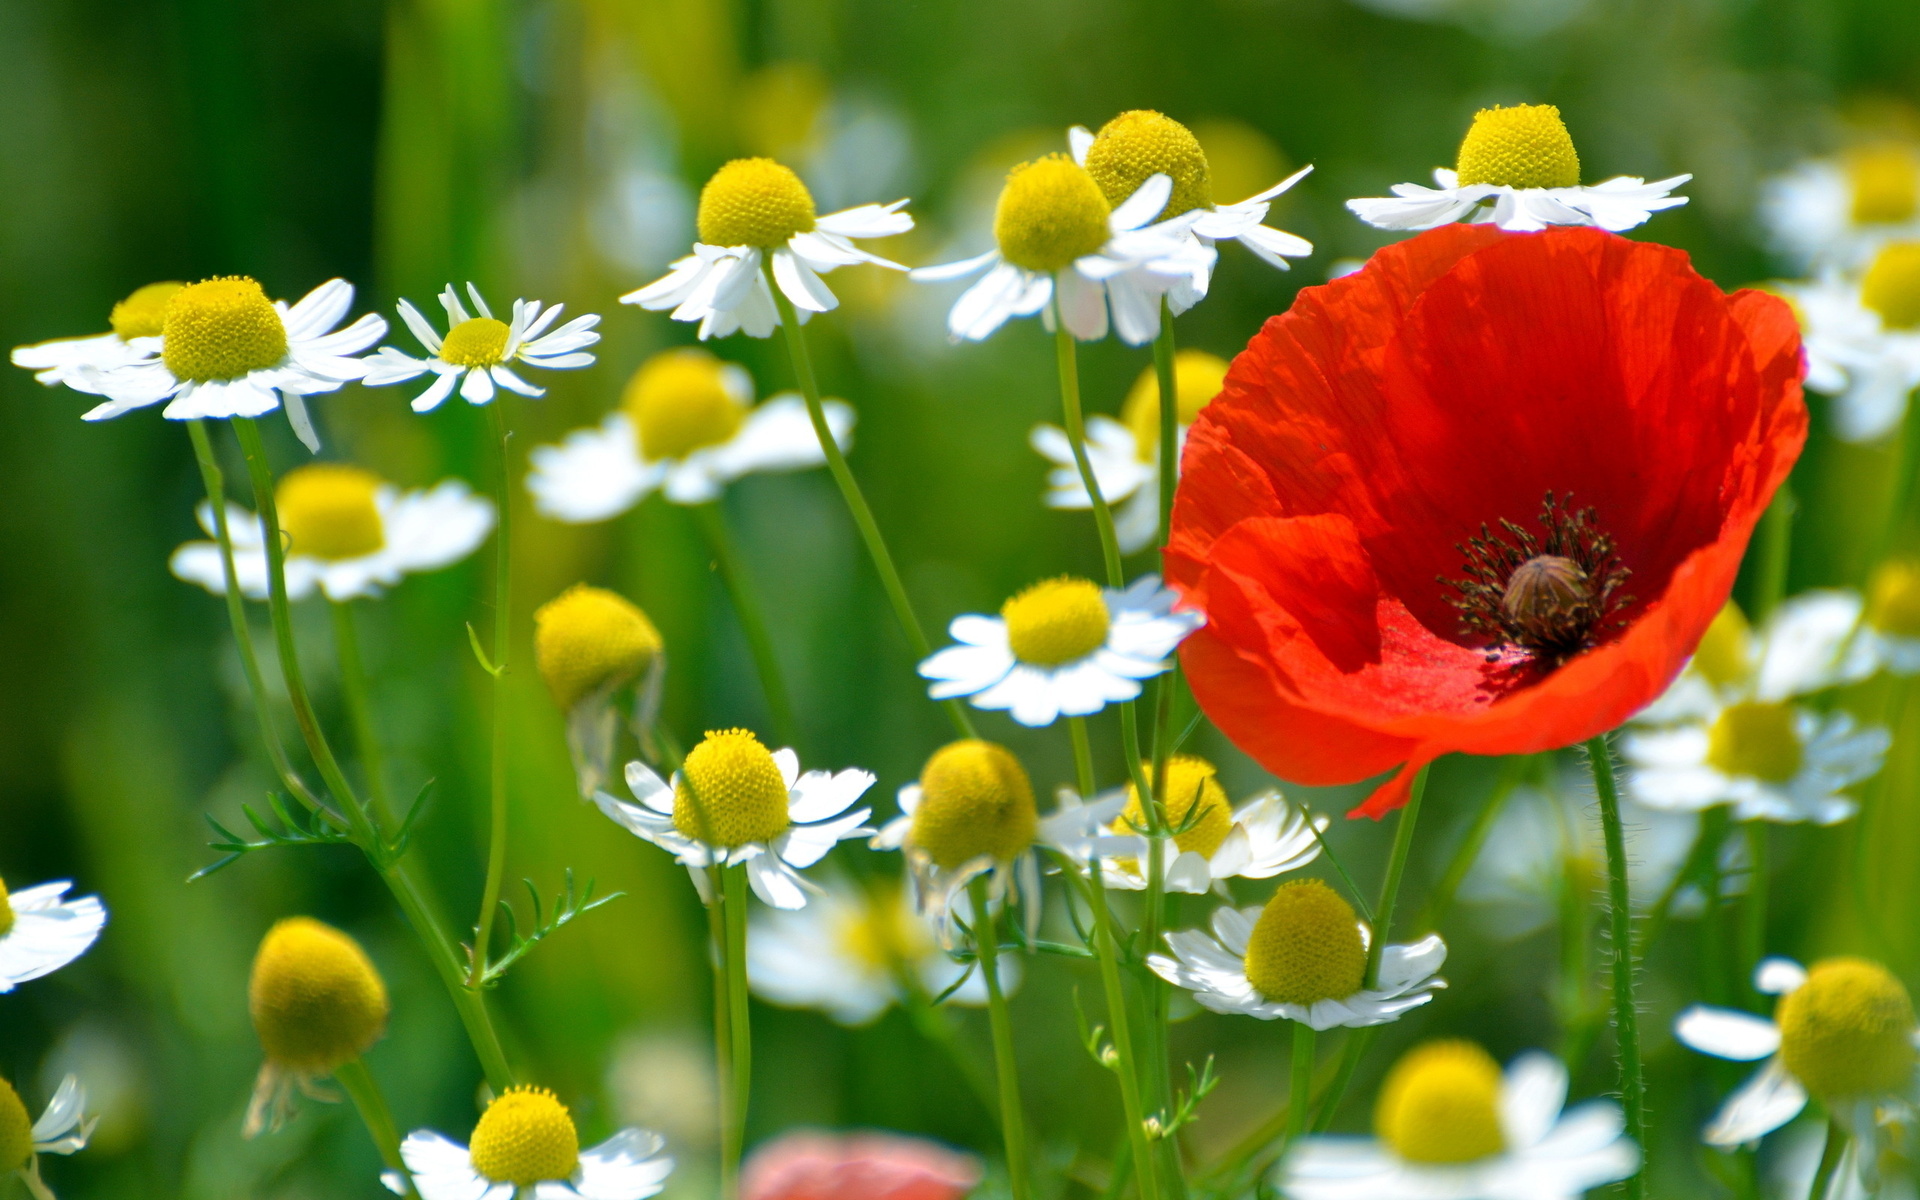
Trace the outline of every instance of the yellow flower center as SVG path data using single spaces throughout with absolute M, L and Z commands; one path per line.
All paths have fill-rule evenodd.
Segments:
M 33 1153 L 32 1121 L 22 1101 L 9 1081 L 0 1078 L 0 1170 L 10 1171 L 26 1166 Z
M 1201 410 L 1221 392 L 1229 365 L 1227 361 L 1203 351 L 1187 349 L 1178 351 L 1175 358 L 1175 384 L 1177 399 L 1177 423 L 1181 428 L 1190 425 Z M 1160 432 L 1159 383 L 1156 369 L 1150 366 L 1137 379 L 1122 406 L 1121 420 L 1134 435 L 1137 455 L 1142 462 L 1156 461 Z
M 1001 610 L 1012 652 L 1021 662 L 1051 668 L 1081 659 L 1103 646 L 1109 637 L 1110 615 L 1099 586 L 1085 579 L 1062 577 L 1033 585 L 1006 601 Z
M 1153 173 L 1168 175 L 1173 185 L 1170 200 L 1155 220 L 1166 220 L 1197 208 L 1213 208 L 1208 159 L 1195 135 L 1181 123 L 1153 110 L 1132 110 L 1114 118 L 1101 128 L 1088 150 L 1085 165 L 1111 205 L 1123 204 Z
M 1520 189 L 1573 187 L 1579 184 L 1579 161 L 1572 140 L 1556 106 L 1550 105 L 1520 105 L 1479 110 L 1460 147 L 1457 164 L 1459 185 L 1489 184 Z
M 1063 154 L 1053 154 L 1012 169 L 996 206 L 994 232 L 1002 256 L 1009 262 L 1028 271 L 1050 273 L 1064 269 L 1081 257 L 1100 251 L 1109 238 L 1110 205 L 1092 176 Z
M 579 1138 L 569 1111 L 548 1088 L 524 1087 L 509 1088 L 491 1102 L 473 1131 L 469 1149 L 473 1170 L 492 1182 L 528 1187 L 543 1182 L 568 1180 L 579 1166 Z
M 1788 703 L 1745 701 L 1726 707 L 1709 730 L 1707 764 L 1727 775 L 1750 777 L 1773 783 L 1784 783 L 1797 775 L 1803 763 L 1803 748 L 1795 728 L 1795 715 Z
M 537 667 L 559 708 L 566 713 L 587 696 L 611 690 L 639 677 L 665 648 L 659 631 L 642 610 L 615 592 L 578 583 L 535 611 L 534 649 Z
M 292 1072 L 323 1075 L 364 1053 L 384 1032 L 389 1012 L 388 994 L 382 979 L 358 943 L 345 933 L 309 917 L 290 917 L 277 922 L 264 937 L 253 962 L 248 1007 L 268 1062 Z
M 1858 958 L 1828 959 L 1812 966 L 1806 983 L 1781 999 L 1775 1016 L 1781 1032 L 1781 1054 L 1785 1068 L 1818 1096 L 1829 1098 L 1870 1095 L 1902 1090 L 1914 1076 L 1915 1050 L 1911 1040 L 1916 1017 L 1906 988 L 1881 965 Z
M 1845 164 L 1851 195 L 1851 217 L 1856 224 L 1902 223 L 1913 219 L 1920 210 L 1920 160 L 1909 147 L 1895 145 L 1861 148 L 1847 157 Z
M 681 459 L 701 448 L 726 443 L 738 433 L 748 416 L 748 404 L 727 385 L 728 365 L 704 350 L 680 349 L 657 354 L 638 367 L 626 387 L 621 401 L 634 429 L 638 451 L 644 460 Z
M 384 546 L 384 525 L 374 498 L 383 481 L 377 475 L 350 465 L 324 463 L 300 466 L 285 474 L 275 489 L 275 502 L 289 553 L 327 560 L 354 559 L 375 553 Z
M 1870 587 L 1867 615 L 1868 623 L 1877 630 L 1897 637 L 1920 638 L 1920 562 L 1908 558 L 1885 561 L 1877 568 Z
M 198 382 L 233 379 L 279 364 L 287 354 L 287 337 L 282 319 L 255 279 L 238 276 L 212 279 L 180 288 L 167 302 L 162 331 L 162 359 L 175 379 Z
M 442 361 L 462 367 L 490 367 L 498 365 L 504 360 L 510 329 L 506 323 L 494 318 L 481 316 L 468 319 L 451 328 L 443 342 L 439 355 Z
M 836 931 L 839 945 L 848 956 L 876 971 L 891 971 L 901 965 L 918 961 L 934 948 L 933 940 L 924 923 L 920 922 L 902 901 L 898 887 L 883 884 L 880 890 L 866 897 L 861 906 L 843 913 Z
M 789 827 L 789 790 L 773 756 L 752 733 L 741 728 L 709 733 L 686 757 L 676 780 L 673 821 L 678 832 L 712 846 L 731 848 L 774 839 Z
M 1282 885 L 1265 907 L 1251 934 L 1244 964 L 1248 980 L 1269 1001 L 1309 1006 L 1321 1000 L 1345 998 L 1361 990 L 1364 980 L 1366 953 L 1353 908 L 1324 882 L 1310 878 Z
M 1175 755 L 1168 760 L 1166 778 L 1166 805 L 1170 827 L 1191 826 L 1174 837 L 1180 851 L 1194 851 L 1210 859 L 1232 829 L 1232 811 L 1225 792 L 1217 778 L 1217 768 L 1205 759 L 1190 755 Z M 1146 829 L 1147 823 L 1137 788 L 1129 785 L 1127 806 L 1122 811 L 1119 828 Z M 1152 763 L 1144 763 L 1146 773 L 1151 780 Z
M 1402 1057 L 1387 1075 L 1376 1103 L 1374 1118 L 1377 1135 L 1404 1161 L 1427 1164 L 1460 1164 L 1500 1154 L 1506 1145 L 1499 1118 L 1501 1070 L 1483 1048 L 1471 1042 L 1448 1040 L 1425 1043 Z
M 1716 688 L 1725 688 L 1746 679 L 1752 670 L 1748 650 L 1751 627 L 1737 604 L 1729 600 L 1711 623 L 1695 652 L 1692 662 L 1694 669 Z
M 908 841 L 926 852 L 938 867 L 950 870 L 982 856 L 1007 863 L 1031 846 L 1037 830 L 1037 812 L 1030 779 L 1017 758 L 1003 746 L 979 739 L 963 739 L 944 746 L 930 757 L 920 775 L 921 798 L 912 820 Z
M 12 931 L 16 918 L 14 910 L 10 902 L 10 897 L 3 881 L 0 881 L 0 938 L 5 936 Z
M 123 342 L 134 338 L 159 336 L 163 332 L 167 306 L 172 297 L 187 286 L 182 282 L 166 281 L 143 286 L 113 306 L 110 316 L 110 324 L 113 331 Z
M 797 234 L 813 231 L 816 221 L 815 204 L 807 188 L 793 171 L 769 158 L 743 158 L 728 162 L 715 173 L 703 188 L 698 205 L 697 222 L 699 241 L 710 246 L 780 247 Z
M 1882 248 L 1863 277 L 1861 287 L 1862 304 L 1880 315 L 1884 328 L 1896 330 L 1920 329 L 1920 242 L 1895 242 Z

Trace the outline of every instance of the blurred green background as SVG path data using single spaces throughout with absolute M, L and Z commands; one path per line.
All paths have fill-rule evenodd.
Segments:
M 1339 206 L 1446 163 L 1477 106 L 1548 101 L 1564 110 L 1589 178 L 1693 172 L 1692 203 L 1636 232 L 1689 249 L 1703 272 L 1730 288 L 1771 274 L 1752 220 L 1758 179 L 1865 130 L 1920 131 L 1920 7 L 1907 0 L 688 0 L 5 0 L 0 3 L 0 331 L 9 345 L 103 330 L 109 305 L 144 282 L 246 272 L 289 300 L 335 274 L 359 284 L 363 308 L 429 300 L 450 278 L 606 314 L 600 363 L 512 406 L 516 453 L 601 417 L 636 364 L 692 330 L 614 302 L 686 249 L 696 186 L 728 156 L 774 152 L 799 167 L 827 209 L 910 194 L 922 226 L 889 251 L 914 264 L 977 252 L 1003 170 L 1128 107 L 1157 107 L 1201 129 L 1225 200 L 1315 163 L 1272 220 L 1319 247 L 1286 276 L 1225 245 L 1213 298 L 1179 323 L 1182 344 L 1229 355 L 1295 292 L 1383 242 Z M 259 1054 L 245 1014 L 245 973 L 256 939 L 277 916 L 311 912 L 360 936 L 393 986 L 394 1027 L 371 1057 L 404 1126 L 468 1131 L 477 1072 L 447 1000 L 377 881 L 350 849 L 263 852 L 190 887 L 183 880 L 210 859 L 201 813 L 230 821 L 269 784 L 220 603 L 166 573 L 201 490 L 185 435 L 151 411 L 82 426 L 85 399 L 9 371 L 0 382 L 0 866 L 9 884 L 70 877 L 107 900 L 112 919 L 98 948 L 75 966 L 0 999 L 0 1068 L 38 1109 L 62 1070 L 79 1069 L 108 1117 L 92 1149 L 47 1171 L 66 1198 L 374 1196 L 376 1158 L 348 1108 L 312 1104 L 286 1132 L 249 1143 L 238 1132 Z M 707 985 L 699 911 L 681 870 L 574 799 L 559 719 L 528 663 L 531 608 L 582 578 L 622 590 L 651 612 L 671 647 L 667 717 L 681 737 L 765 717 L 743 642 L 687 514 L 655 499 L 620 521 L 575 529 L 518 514 L 510 872 L 554 891 L 566 866 L 628 895 L 543 946 L 498 989 L 496 1006 L 517 1063 L 572 1104 L 589 1139 L 634 1118 L 663 1125 L 688 1161 L 674 1190 L 697 1196 L 707 1176 Z M 1098 566 L 1089 521 L 1040 506 L 1043 466 L 1024 437 L 1058 412 L 1048 343 L 1032 321 L 955 349 L 939 324 L 952 290 L 918 289 L 864 266 L 833 276 L 844 309 L 809 326 L 825 387 L 861 412 L 854 462 L 929 624 L 984 609 L 1041 575 Z M 882 810 L 944 736 L 825 473 L 745 480 L 726 497 L 798 697 L 807 763 L 875 769 Z M 487 553 L 359 607 L 400 788 L 437 779 L 423 850 L 455 912 L 471 912 L 482 871 L 487 702 L 462 625 L 490 623 Z M 992 1153 L 995 1131 L 950 1067 L 897 1012 L 865 1031 L 760 1006 L 753 1138 L 802 1122 L 917 1130 Z M 1863 823 L 1778 836 L 1772 948 L 1806 957 L 1845 948 L 1885 954 L 1909 979 L 1920 964 L 1920 827 L 1909 729 Z M 1600 953 L 1597 929 L 1506 938 L 1450 914 L 1451 990 L 1381 1040 L 1387 1050 L 1443 1030 L 1482 1037 L 1499 1058 L 1563 1037 L 1552 994 L 1566 943 Z M 1092 974 L 1046 959 L 1015 1001 L 1029 1103 L 1048 1162 L 1096 1182 L 1117 1138 L 1118 1103 L 1073 1036 L 1074 989 L 1098 1007 Z M 415 486 L 456 473 L 487 486 L 483 415 L 457 401 L 417 418 L 400 390 L 348 389 L 315 403 L 327 450 Z M 1693 1132 L 1733 1079 L 1676 1048 L 1663 1030 L 1678 1006 L 1701 995 L 1697 928 L 1683 923 L 1648 967 L 1653 1109 L 1667 1147 L 1655 1194 L 1705 1194 Z M 1792 576 L 1795 587 L 1859 581 L 1859 511 L 1879 511 L 1886 452 L 1838 447 L 1815 413 Z M 1177 1028 L 1177 1054 L 1219 1053 L 1225 1079 L 1193 1133 L 1204 1153 L 1268 1116 L 1284 1089 L 1282 1029 L 1206 1015 Z M 1494 776 L 1488 763 L 1440 765 L 1403 911 L 1417 910 Z M 1089 408 L 1114 412 L 1148 354 L 1108 341 L 1082 351 Z M 982 730 L 1021 751 L 1043 791 L 1070 777 L 1065 736 L 986 716 Z M 1368 890 L 1380 875 L 1389 828 L 1340 822 L 1332 840 Z M 715 349 L 751 368 L 764 394 L 791 384 L 780 346 L 735 338 Z M 325 614 L 309 604 L 302 630 L 329 719 L 339 719 Z M 1263 780 L 1215 734 L 1200 735 L 1243 796 Z M 1344 1124 L 1363 1125 L 1378 1053 L 1356 1085 Z M 268 424 L 281 469 L 305 458 L 277 418 Z M 1604 1046 L 1575 1073 L 1585 1095 L 1605 1087 Z M 964 1033 L 986 1058 L 984 1018 L 969 1012 Z M 1101 744 L 1104 782 L 1118 782 L 1116 747 Z M 1869 712 L 1888 698 L 1872 686 L 1850 700 Z

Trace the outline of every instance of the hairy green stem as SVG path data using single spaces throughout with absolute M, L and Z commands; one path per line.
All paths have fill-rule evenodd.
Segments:
M 504 394 L 487 406 L 489 428 L 497 449 L 495 556 L 495 603 L 492 662 L 488 666 L 491 684 L 489 843 L 486 874 L 470 957 L 467 987 L 477 989 L 485 978 L 494 919 L 504 879 L 508 820 L 507 783 L 508 660 L 511 638 L 511 521 L 512 499 L 509 456 L 510 435 L 504 412 Z
M 386 775 L 384 754 L 373 717 L 369 685 L 350 602 L 329 600 L 343 696 L 354 732 L 363 772 L 366 778 L 375 823 L 382 828 L 390 826 L 393 819 L 393 805 Z
M 759 675 L 777 741 L 783 746 L 798 746 L 798 730 L 789 693 L 772 638 L 740 556 L 730 535 L 719 501 L 692 506 L 692 512 L 718 568 Z
M 980 874 L 968 884 L 975 935 L 975 949 L 987 989 L 990 1024 L 999 1089 L 999 1108 L 1010 1186 L 1014 1200 L 1028 1200 L 1032 1195 L 1032 1179 L 1010 1015 L 1000 980 L 998 934 L 989 894 L 989 874 Z
M 398 1173 L 405 1182 L 407 1197 L 418 1197 L 412 1178 L 401 1155 L 401 1141 L 397 1125 L 382 1091 L 362 1058 L 356 1058 L 334 1069 L 334 1077 L 348 1094 L 387 1168 Z
M 1620 1063 L 1619 1084 L 1628 1136 L 1643 1149 L 1641 1169 L 1624 1184 L 1628 1200 L 1643 1200 L 1647 1173 L 1646 1113 L 1635 989 L 1635 970 L 1627 861 L 1614 766 L 1605 734 L 1587 741 L 1589 763 L 1599 803 L 1608 867 L 1608 899 L 1613 991 L 1613 1010 Z

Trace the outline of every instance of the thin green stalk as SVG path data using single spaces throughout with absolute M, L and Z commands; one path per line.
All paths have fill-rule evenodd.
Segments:
M 487 406 L 489 428 L 497 445 L 495 559 L 495 602 L 492 661 L 486 666 L 492 680 L 491 697 L 489 843 L 487 868 L 466 985 L 478 989 L 486 973 L 493 925 L 504 879 L 508 820 L 507 785 L 507 680 L 511 635 L 511 522 L 512 500 L 509 458 L 510 435 L 504 413 L 503 394 Z
M 1790 480 L 1783 481 L 1762 518 L 1753 588 L 1752 620 L 1757 625 L 1768 617 L 1784 595 L 1788 579 L 1791 554 L 1792 525 L 1797 509 L 1797 501 Z
M 1169 543 L 1171 511 L 1177 483 L 1179 398 L 1177 393 L 1176 348 L 1173 316 L 1164 295 L 1160 304 L 1160 332 L 1152 346 L 1160 398 L 1158 461 L 1159 520 L 1156 544 L 1163 547 Z
M 1109 587 L 1122 588 L 1125 579 L 1117 543 L 1110 506 L 1099 487 L 1086 448 L 1086 436 L 1078 380 L 1076 342 L 1061 315 L 1056 291 L 1053 306 L 1057 367 L 1066 432 L 1083 486 L 1088 494 L 1101 546 Z
M 1504 758 L 1494 785 L 1420 914 L 1417 927 L 1434 929 L 1448 912 L 1459 888 L 1476 862 L 1505 805 L 1536 762 L 1531 755 L 1515 755 Z
M 725 888 L 720 867 L 709 867 L 707 909 L 712 962 L 716 1070 L 718 1109 L 720 1198 L 734 1200 L 738 1195 L 738 1178 L 743 1149 L 744 1131 L 739 1116 L 744 1107 L 736 1100 L 736 1082 L 733 1070 L 733 1044 L 731 1028 L 731 986 L 728 968 L 729 932 L 724 913 Z
M 1000 980 L 998 962 L 998 935 L 995 916 L 989 901 L 989 875 L 977 875 L 969 884 L 976 952 L 988 993 L 989 1016 L 999 1088 L 999 1108 L 1011 1190 L 1014 1200 L 1029 1200 L 1032 1194 L 1032 1182 L 1010 1015 Z
M 1836 1119 L 1829 1118 L 1828 1126 L 1822 1155 L 1807 1194 L 1807 1200 L 1825 1200 L 1842 1159 L 1848 1139 L 1847 1132 Z
M 1768 908 L 1769 824 L 1761 820 L 1747 821 L 1743 826 L 1749 863 L 1748 887 L 1740 929 L 1740 951 L 1738 968 L 1741 982 L 1737 993 L 1745 996 L 1749 1004 L 1762 1012 L 1771 1000 L 1758 991 L 1753 982 L 1755 972 L 1766 951 L 1766 932 Z
M 1315 1057 L 1315 1030 L 1305 1022 L 1293 1021 L 1292 1026 L 1292 1060 L 1290 1064 L 1290 1090 L 1286 1136 L 1286 1144 L 1290 1149 L 1306 1131 L 1311 1103 L 1312 1079 Z
M 1628 1200 L 1642 1200 L 1646 1191 L 1647 1164 L 1646 1117 L 1634 975 L 1633 940 L 1626 853 L 1612 753 L 1604 734 L 1587 741 L 1588 759 L 1598 797 L 1607 858 L 1610 936 L 1613 970 L 1613 1009 L 1620 1062 L 1620 1089 L 1628 1136 L 1643 1149 L 1641 1169 L 1624 1184 Z
M 817 439 L 826 458 L 829 470 L 859 531 L 917 664 L 931 655 L 932 647 L 913 609 L 903 583 L 870 508 L 839 447 L 826 418 L 809 351 L 795 309 L 773 277 L 770 255 L 765 264 L 765 276 L 779 313 L 793 366 Z M 967 739 L 977 736 L 965 707 L 958 699 L 941 702 L 959 734 Z
M 372 710 L 370 692 L 355 622 L 350 603 L 329 600 L 343 695 L 354 732 L 363 772 L 367 782 L 375 823 L 383 829 L 392 825 L 393 807 L 386 774 L 384 752 L 377 734 Z
M 1325 1132 L 1330 1128 L 1359 1063 L 1377 1035 L 1379 1026 L 1351 1030 L 1348 1034 L 1334 1082 L 1324 1095 L 1312 1126 L 1315 1133 Z
M 747 880 L 745 864 L 733 864 L 722 869 L 724 896 L 722 908 L 727 941 L 725 960 L 728 996 L 728 1022 L 731 1041 L 733 1153 L 735 1157 L 730 1169 L 737 1186 L 739 1164 L 738 1157 L 744 1147 L 744 1131 L 750 1103 L 752 1049 L 746 954 L 747 932 Z
M 794 712 L 775 647 L 743 563 L 729 533 L 719 502 L 692 506 L 692 512 L 712 554 L 735 611 L 765 694 L 775 736 L 781 746 L 798 746 L 798 733 Z
M 407 1197 L 419 1196 L 400 1152 L 401 1141 L 397 1125 L 381 1089 L 361 1058 L 356 1058 L 335 1069 L 334 1076 L 351 1099 L 379 1153 L 383 1163 L 389 1170 L 397 1172 L 405 1182 Z

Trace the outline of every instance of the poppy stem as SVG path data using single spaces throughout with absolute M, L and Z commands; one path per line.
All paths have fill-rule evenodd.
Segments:
M 761 682 L 775 736 L 781 746 L 798 746 L 798 731 L 790 696 L 766 621 L 739 554 L 733 542 L 719 501 L 692 506 L 692 511 L 711 552 L 733 606 Z
M 489 429 L 497 448 L 495 554 L 495 602 L 492 661 L 486 668 L 491 676 L 489 847 L 486 873 L 469 961 L 467 988 L 477 990 L 485 980 L 492 930 L 504 877 L 508 823 L 507 772 L 507 675 L 511 640 L 510 613 L 511 523 L 512 495 L 508 454 L 510 437 L 504 413 L 504 399 L 498 396 L 487 407 Z
M 412 1177 L 401 1155 L 401 1141 L 396 1123 L 382 1091 L 362 1058 L 356 1058 L 334 1069 L 334 1076 L 348 1095 L 367 1129 L 385 1166 L 399 1175 L 406 1185 L 405 1196 L 418 1198 Z
M 987 989 L 990 1022 L 999 1088 L 1000 1114 L 1011 1192 L 1014 1200 L 1031 1200 L 1032 1184 L 1010 1016 L 1000 980 L 998 962 L 998 932 L 989 897 L 989 876 L 981 873 L 968 884 L 975 933 L 975 949 Z
M 1625 1195 L 1631 1200 L 1642 1200 L 1646 1193 L 1647 1159 L 1645 1100 L 1635 992 L 1633 941 L 1627 864 L 1616 777 L 1609 743 L 1603 733 L 1585 743 L 1599 804 L 1608 868 L 1608 899 L 1613 980 L 1613 1009 L 1620 1070 L 1620 1085 L 1627 1135 L 1642 1149 L 1642 1168 L 1625 1182 Z
M 1426 764 L 1419 769 L 1410 787 L 1408 801 L 1400 813 L 1380 899 L 1374 910 L 1375 916 L 1367 957 L 1365 981 L 1368 988 L 1377 988 L 1383 950 L 1392 931 L 1392 922 L 1432 764 Z

